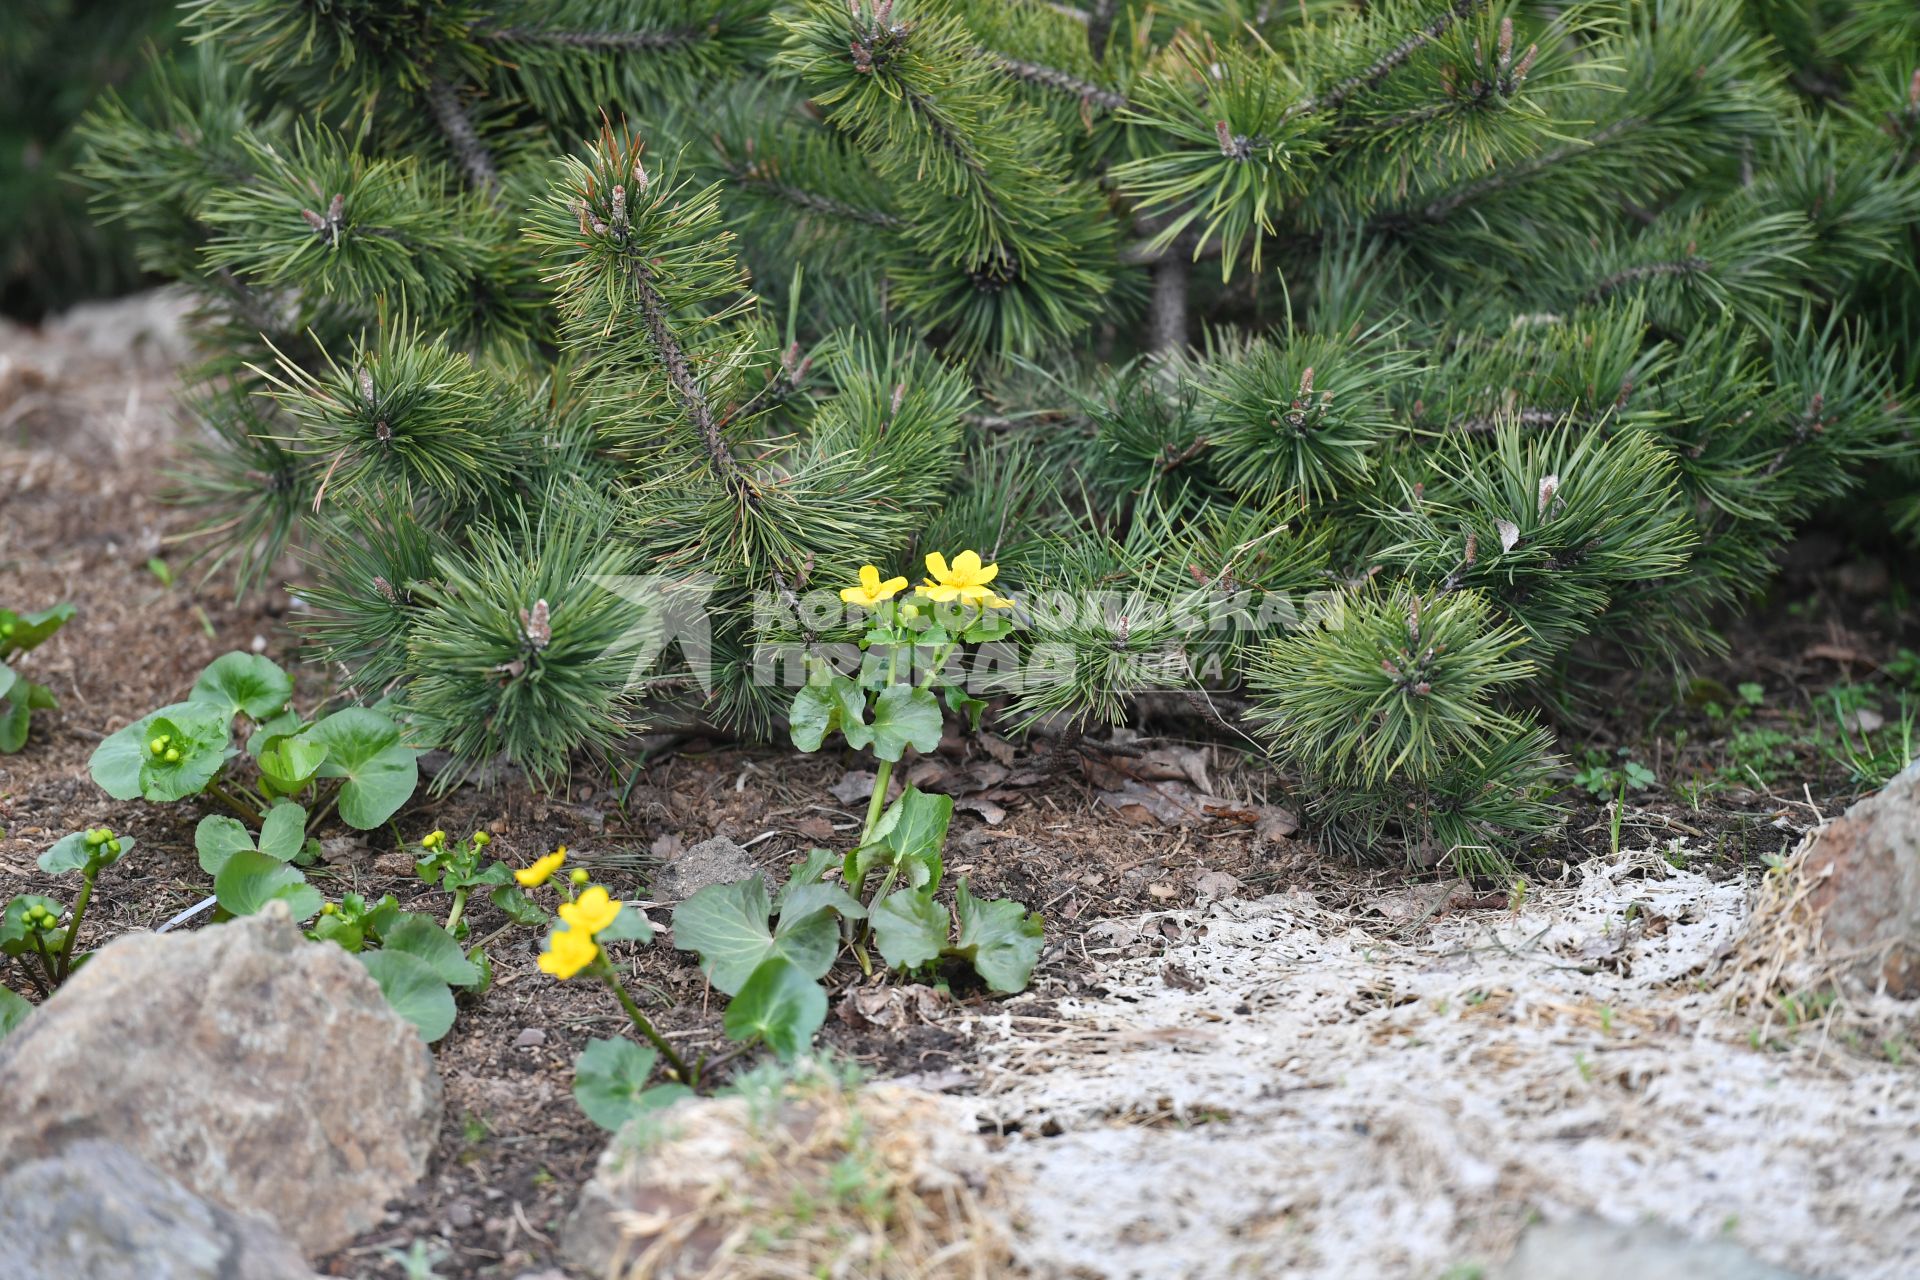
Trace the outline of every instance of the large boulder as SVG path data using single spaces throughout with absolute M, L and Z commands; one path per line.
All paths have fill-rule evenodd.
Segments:
M 747 1095 L 684 1100 L 666 1111 L 640 1115 L 613 1138 L 561 1236 L 565 1257 L 584 1275 L 662 1280 L 721 1275 L 737 1280 L 821 1274 L 970 1276 L 1006 1274 L 1011 1260 L 998 1208 L 1002 1195 L 974 1123 L 950 1099 L 886 1083 L 852 1090 L 820 1073 L 777 1084 L 755 1084 Z
M 0 1176 L 0 1239 L 8 1259 L 6 1275 L 77 1280 L 314 1280 L 295 1248 L 265 1219 L 213 1206 L 127 1149 L 103 1140 L 79 1140 L 57 1155 L 21 1163 Z
M 218 1206 L 268 1215 L 310 1254 L 334 1249 L 378 1222 L 386 1201 L 410 1187 L 424 1173 L 440 1120 L 440 1082 L 429 1052 L 411 1025 L 394 1013 L 363 966 L 339 947 L 307 941 L 277 902 L 258 915 L 185 935 L 136 934 L 108 944 L 0 1046 L 0 1165 L 56 1155 L 79 1139 L 103 1138 L 122 1145 Z
M 1848 960 L 1850 976 L 1871 988 L 1883 983 L 1890 994 L 1904 998 L 1920 997 L 1920 762 L 1916 762 L 1890 781 L 1881 791 L 1860 801 L 1816 835 L 1802 862 L 1801 873 L 1806 889 L 1805 906 L 1819 922 L 1821 941 L 1830 956 Z

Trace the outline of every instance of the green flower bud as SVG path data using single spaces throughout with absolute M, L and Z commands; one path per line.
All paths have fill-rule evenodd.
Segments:
M 587 884 L 591 877 L 589 872 L 583 868 L 575 868 L 570 873 L 569 877 L 572 884 L 579 886 Z
M 176 763 L 181 759 L 181 754 L 179 750 L 174 748 L 168 748 L 165 752 L 163 758 L 167 764 Z
M 339 909 L 336 904 L 330 902 L 323 905 L 320 912 L 321 916 L 331 916 L 337 914 Z
M 157 737 L 149 742 L 149 749 L 151 754 L 155 756 L 160 756 L 165 749 L 166 744 L 164 737 Z
M 476 831 L 472 837 L 472 841 L 477 848 L 483 848 L 491 843 L 491 836 L 487 833 L 483 831 Z
M 122 852 L 122 843 L 119 839 L 115 838 L 109 840 L 106 844 L 106 848 L 110 854 L 117 856 Z
M 86 833 L 85 844 L 89 847 L 97 847 L 106 842 L 110 833 L 103 829 L 91 829 Z

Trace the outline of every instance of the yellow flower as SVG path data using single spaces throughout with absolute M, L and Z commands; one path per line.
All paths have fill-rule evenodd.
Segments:
M 882 582 L 876 566 L 866 565 L 859 570 L 860 586 L 841 590 L 840 597 L 844 602 L 871 609 L 888 600 L 908 586 L 907 578 L 898 576 Z
M 573 928 L 589 936 L 597 934 L 611 924 L 621 909 L 621 902 L 612 899 L 604 887 L 595 885 L 585 889 L 574 902 L 561 904 L 558 909 L 559 916 Z
M 967 605 L 980 604 L 990 608 L 1010 607 L 1013 602 L 997 596 L 988 586 L 997 575 L 997 564 L 983 565 L 978 553 L 966 549 L 954 558 L 951 568 L 941 553 L 929 553 L 926 557 L 926 566 L 931 578 L 916 588 L 917 593 L 940 603 L 957 600 Z
M 572 977 L 593 962 L 599 953 L 599 948 L 590 935 L 569 929 L 555 931 L 550 935 L 547 948 L 537 957 L 537 965 L 542 971 L 562 980 Z
M 513 876 L 520 886 L 530 888 L 544 884 L 564 863 L 567 853 L 566 846 L 560 846 L 553 852 L 538 859 L 530 867 L 515 870 Z

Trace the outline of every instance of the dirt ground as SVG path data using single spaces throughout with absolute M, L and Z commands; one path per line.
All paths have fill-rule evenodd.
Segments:
M 1813 1275 L 1920 1275 L 1913 1070 L 1854 1054 L 1744 1043 L 1750 1029 L 1700 987 L 1764 865 L 1861 788 L 1830 758 L 1789 742 L 1743 779 L 1718 756 L 1710 702 L 1751 680 L 1769 689 L 1750 726 L 1811 703 L 1833 682 L 1876 673 L 1917 636 L 1909 608 L 1886 608 L 1886 571 L 1813 539 L 1765 608 L 1677 702 L 1666 678 L 1625 673 L 1563 726 L 1569 739 L 1613 758 L 1624 747 L 1666 779 L 1712 777 L 1714 786 L 1635 791 L 1619 816 L 1571 785 L 1576 821 L 1521 869 L 1531 889 L 1329 864 L 1294 827 L 1278 775 L 1170 719 L 1063 754 L 991 738 L 946 744 L 919 776 L 962 793 L 948 864 L 984 893 L 1018 898 L 1045 914 L 1048 944 L 1030 992 L 1009 1002 L 966 990 L 906 998 L 837 972 L 826 1046 L 870 1070 L 975 1100 L 984 1131 L 1032 1189 L 1023 1250 L 1036 1275 L 1433 1275 L 1499 1258 L 1529 1216 L 1566 1205 L 1725 1235 Z M 97 741 L 148 709 L 181 698 L 202 666 L 225 651 L 252 648 L 298 670 L 302 655 L 284 594 L 235 600 L 222 581 L 198 582 L 174 536 L 191 521 L 159 499 L 179 442 L 170 407 L 179 305 L 159 294 L 94 310 L 43 334 L 0 328 L 0 603 L 25 609 L 70 600 L 78 617 L 21 668 L 56 692 L 61 709 L 37 715 L 26 752 L 0 758 L 0 898 L 49 887 L 33 861 L 55 837 L 98 824 L 138 838 L 136 854 L 104 874 L 83 944 L 158 925 L 208 892 L 192 848 L 197 806 L 111 802 L 86 777 Z M 405 1275 L 393 1253 L 425 1240 L 443 1277 L 512 1277 L 555 1265 L 555 1232 L 605 1140 L 570 1099 L 573 1054 L 625 1021 L 599 988 L 551 982 L 533 968 L 539 938 L 476 905 L 475 938 L 494 934 L 495 984 L 437 1048 L 448 1111 L 429 1177 L 376 1230 L 321 1265 L 335 1276 Z M 716 834 L 733 838 L 774 871 L 859 825 L 847 758 L 681 739 L 630 776 L 580 771 L 562 795 L 536 796 L 512 779 L 419 800 L 386 829 L 338 844 L 315 882 L 444 913 L 440 896 L 413 879 L 407 845 L 428 829 L 492 829 L 500 857 L 519 862 L 564 843 L 612 884 L 643 900 L 659 859 Z M 693 1052 L 722 1051 L 717 1003 L 690 956 L 656 944 L 630 957 L 633 986 L 670 1037 Z M 1763 1135 L 1788 1119 L 1801 1158 L 1771 1160 Z M 148 566 L 157 557 L 178 570 L 169 585 Z

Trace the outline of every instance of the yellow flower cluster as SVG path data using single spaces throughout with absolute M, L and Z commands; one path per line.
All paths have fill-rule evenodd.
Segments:
M 558 906 L 558 914 L 567 927 L 556 929 L 549 936 L 547 947 L 538 958 L 537 964 L 542 971 L 562 980 L 572 977 L 593 963 L 601 952 L 595 937 L 609 927 L 622 909 L 622 904 L 600 885 L 590 885 L 573 900 Z M 565 851 L 564 846 L 515 876 L 524 884 L 538 884 L 550 877 L 564 859 Z
M 942 553 L 933 552 L 924 557 L 928 578 L 915 588 L 916 594 L 940 603 L 957 601 L 965 605 L 978 605 L 988 608 L 1010 608 L 1014 601 L 997 596 L 989 587 L 997 575 L 997 564 L 984 564 L 976 551 L 964 550 L 950 564 Z M 891 599 L 908 585 L 907 578 L 898 576 L 882 581 L 876 566 L 867 565 L 860 568 L 860 585 L 841 590 L 840 597 L 844 602 L 871 609 Z

